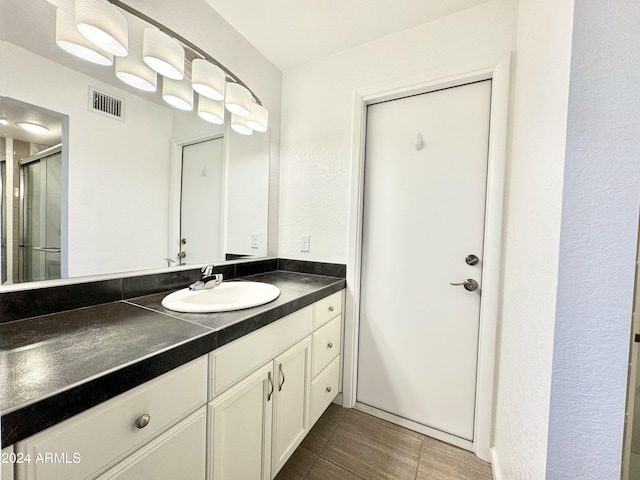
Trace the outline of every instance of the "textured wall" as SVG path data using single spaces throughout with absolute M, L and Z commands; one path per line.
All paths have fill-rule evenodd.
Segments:
M 511 1 L 494 1 L 466 11 L 395 34 L 283 72 L 282 139 L 281 163 L 280 230 L 279 253 L 280 257 L 346 263 L 348 246 L 349 198 L 351 179 L 353 112 L 353 94 L 356 89 L 398 79 L 411 83 L 411 76 L 433 71 L 435 79 L 445 71 L 460 73 L 459 65 L 478 65 L 478 69 L 496 63 L 514 47 L 516 3 Z M 300 253 L 300 234 L 311 234 L 311 253 Z
M 640 3 L 636 0 L 581 0 L 575 7 L 561 239 L 550 419 L 547 479 L 617 480 L 620 476 L 626 394 L 629 339 L 630 334 L 640 188 L 640 37 Z
M 497 398 L 495 419 L 494 446 L 502 480 L 541 480 L 545 477 L 551 370 L 560 232 L 560 221 L 568 96 L 572 14 L 573 0 L 521 0 L 519 4 L 517 51 L 515 57 L 514 87 L 511 100 L 512 118 L 508 170 L 505 227 L 505 255 Z

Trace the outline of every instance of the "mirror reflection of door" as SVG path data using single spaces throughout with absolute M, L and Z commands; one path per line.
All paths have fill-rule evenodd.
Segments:
M 180 260 L 182 264 L 201 264 L 224 260 L 223 224 L 224 198 L 224 146 L 223 137 L 183 146 L 182 157 L 181 219 L 181 231 Z
M 57 279 L 61 278 L 60 250 L 61 240 L 61 176 L 62 170 L 61 147 L 57 146 L 36 155 L 20 161 L 20 226 L 19 260 L 20 282 Z

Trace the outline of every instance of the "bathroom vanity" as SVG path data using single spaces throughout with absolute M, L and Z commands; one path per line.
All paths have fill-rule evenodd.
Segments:
M 342 315 L 345 283 L 344 278 L 278 270 L 242 278 L 278 285 L 282 294 L 270 304 L 232 312 L 205 314 L 171 312 L 160 305 L 166 291 L 84 308 L 0 324 L 3 347 L 0 381 L 9 387 L 2 396 L 2 479 L 22 480 L 71 479 L 251 479 L 270 480 L 275 476 L 341 388 Z

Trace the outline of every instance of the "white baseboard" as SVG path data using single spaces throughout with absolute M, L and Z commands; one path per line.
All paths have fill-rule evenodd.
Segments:
M 490 447 L 491 461 L 493 475 L 493 479 L 496 480 L 502 480 L 501 471 L 500 467 L 499 466 L 498 455 L 496 450 L 495 447 Z

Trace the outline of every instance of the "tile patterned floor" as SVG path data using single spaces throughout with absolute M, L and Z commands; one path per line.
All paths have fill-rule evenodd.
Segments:
M 491 466 L 471 453 L 430 438 L 361 412 L 331 404 L 277 476 L 277 480 L 492 480 Z

